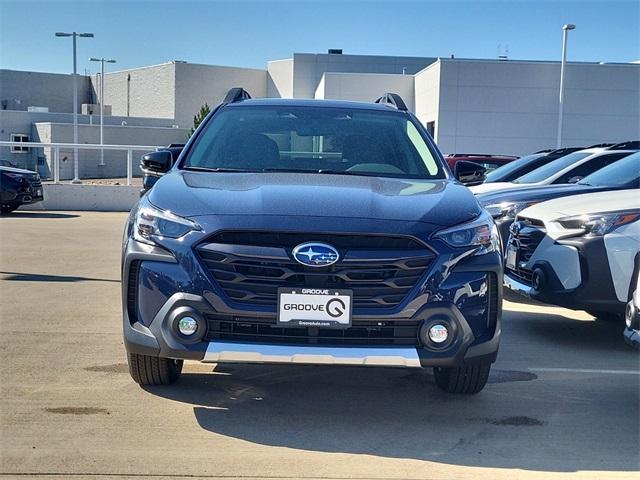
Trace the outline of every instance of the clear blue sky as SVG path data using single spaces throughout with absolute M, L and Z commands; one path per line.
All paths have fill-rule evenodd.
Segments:
M 496 58 L 500 44 L 503 51 L 508 44 L 509 57 L 515 59 L 557 60 L 560 56 L 562 23 L 576 23 L 577 29 L 570 34 L 569 60 L 586 61 L 626 62 L 640 59 L 640 2 L 636 0 L 622 1 L 463 1 L 436 2 L 432 1 L 395 2 L 371 1 L 346 2 L 280 1 L 247 2 L 197 1 L 134 1 L 90 0 L 65 2 L 53 0 L 39 2 L 0 0 L 0 68 L 57 72 L 71 72 L 71 39 L 53 38 L 54 31 L 90 31 L 96 34 L 94 39 L 79 39 L 79 73 L 88 67 L 93 73 L 98 65 L 86 61 L 91 55 L 118 59 L 117 70 L 178 60 L 197 63 L 265 68 L 267 60 L 287 58 L 294 52 L 324 52 L 329 48 L 343 48 L 345 53 L 421 56 L 450 56 L 480 58 Z

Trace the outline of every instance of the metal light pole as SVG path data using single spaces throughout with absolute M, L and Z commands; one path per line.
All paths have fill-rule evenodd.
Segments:
M 562 139 L 564 92 L 564 84 L 566 61 L 566 52 L 568 33 L 571 30 L 575 29 L 575 25 L 571 24 L 566 24 L 562 27 L 563 31 L 562 60 L 561 65 L 560 84 L 558 117 L 557 136 L 557 148 L 561 148 Z
M 101 58 L 95 58 L 91 57 L 89 61 L 96 62 L 101 62 L 100 91 L 100 145 L 104 145 L 104 131 L 103 129 L 104 125 L 103 121 L 104 111 L 104 63 L 116 63 L 116 60 L 110 59 L 108 60 L 103 57 Z M 104 167 L 104 149 L 100 149 L 100 161 L 99 165 Z
M 84 37 L 89 38 L 94 37 L 94 33 L 78 33 L 74 31 L 70 33 L 62 32 L 55 32 L 56 37 L 73 37 L 73 114 L 74 136 L 74 144 L 78 144 L 78 127 L 77 112 L 78 108 L 77 103 L 77 54 L 76 41 L 77 37 Z M 79 178 L 78 157 L 78 151 L 77 147 L 74 147 L 74 177 L 71 183 L 81 183 Z

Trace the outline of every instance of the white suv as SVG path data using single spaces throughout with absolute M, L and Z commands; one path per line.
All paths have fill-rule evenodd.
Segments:
M 629 287 L 634 267 L 634 260 L 640 249 L 640 189 L 603 192 L 559 198 L 531 206 L 520 213 L 511 228 L 505 256 L 505 283 L 508 288 L 523 293 L 541 301 L 578 310 L 585 310 L 597 317 L 604 318 L 621 317 L 629 299 Z

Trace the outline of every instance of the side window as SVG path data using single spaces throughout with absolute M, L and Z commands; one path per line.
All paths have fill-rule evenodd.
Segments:
M 596 171 L 597 171 L 606 166 L 627 155 L 627 153 L 617 153 L 619 154 L 601 155 L 572 169 L 553 182 L 555 184 L 564 184 L 569 183 L 570 180 L 578 177 L 581 179 Z
M 435 175 L 438 171 L 438 169 L 436 161 L 431 153 L 422 137 L 412 122 L 408 121 L 406 123 L 407 134 L 414 147 L 420 156 L 428 171 L 431 175 Z

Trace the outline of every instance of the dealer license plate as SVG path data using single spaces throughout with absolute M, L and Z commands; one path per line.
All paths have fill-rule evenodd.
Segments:
M 314 327 L 329 328 L 347 328 L 351 326 L 352 297 L 352 290 L 313 288 L 278 288 L 278 318 L 277 323 L 282 326 Z

